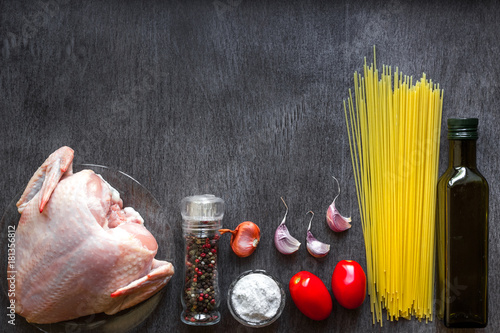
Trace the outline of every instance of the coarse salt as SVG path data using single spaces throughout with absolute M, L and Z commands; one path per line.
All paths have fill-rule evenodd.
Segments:
M 231 297 L 231 301 L 233 309 L 239 317 L 248 322 L 257 323 L 268 320 L 274 317 L 278 311 L 281 301 L 281 292 L 277 283 L 270 277 L 261 273 L 252 273 L 241 278 L 234 286 Z

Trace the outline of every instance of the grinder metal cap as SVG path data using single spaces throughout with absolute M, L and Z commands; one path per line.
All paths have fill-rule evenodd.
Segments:
M 476 140 L 478 137 L 478 118 L 451 118 L 447 120 L 448 128 L 448 140 Z

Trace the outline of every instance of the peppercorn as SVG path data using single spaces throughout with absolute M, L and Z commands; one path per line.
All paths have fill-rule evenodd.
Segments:
M 218 316 L 212 314 L 208 317 L 204 316 L 213 310 L 216 303 L 216 293 L 213 291 L 216 286 L 215 280 L 217 275 L 215 270 L 217 261 L 217 244 L 218 236 L 199 238 L 189 234 L 185 237 L 187 245 L 186 248 L 185 293 L 186 296 L 184 300 L 185 304 L 189 304 L 186 316 L 190 322 L 193 317 L 195 321 L 210 321 L 218 319 Z M 197 296 L 191 293 L 197 290 Z M 204 258 L 211 257 L 208 261 Z M 203 316 L 198 316 L 201 312 Z

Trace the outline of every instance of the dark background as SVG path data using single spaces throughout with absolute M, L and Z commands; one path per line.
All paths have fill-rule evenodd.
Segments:
M 227 202 L 224 226 L 231 228 L 248 219 L 261 226 L 262 242 L 251 258 L 237 258 L 229 248 L 229 236 L 222 239 L 220 253 L 220 284 L 223 294 L 237 274 L 250 269 L 265 269 L 287 285 L 292 275 L 301 270 L 313 271 L 330 289 L 331 273 L 338 260 L 353 259 L 367 267 L 342 103 L 353 86 L 353 72 L 362 70 L 364 56 L 371 63 L 375 44 L 378 67 L 386 63 L 417 79 L 424 73 L 444 90 L 440 175 L 446 167 L 448 153 L 444 121 L 451 116 L 479 117 L 478 166 L 490 184 L 490 224 L 489 325 L 485 332 L 500 331 L 500 305 L 498 201 L 499 84 L 500 6 L 499 1 L 252 1 L 246 0 L 196 1 L 72 1 L 66 0 L 12 1 L 0 1 L 0 171 L 0 211 L 7 208 L 25 186 L 32 174 L 51 152 L 65 144 L 75 149 L 75 163 L 93 163 L 112 167 L 128 173 L 150 190 L 165 210 L 178 249 L 172 254 L 177 271 L 158 307 L 137 332 L 200 332 L 181 323 L 182 249 L 179 203 L 184 196 L 213 192 Z M 301 314 L 289 298 L 282 317 L 265 331 L 341 331 L 440 332 L 447 331 L 437 319 L 427 325 L 414 320 L 373 325 L 368 301 L 359 309 L 350 312 L 334 302 L 333 314 L 325 321 L 315 323 Z M 285 212 L 279 197 L 284 196 L 290 208 L 287 225 L 293 235 L 304 242 L 296 255 L 283 256 L 274 249 L 273 235 Z M 337 192 L 331 176 L 337 177 L 343 190 L 336 203 L 341 213 L 353 217 L 352 228 L 343 234 L 333 234 L 324 222 L 324 213 Z M 313 259 L 304 248 L 309 209 L 316 213 L 312 231 L 321 240 L 331 244 L 331 251 L 324 261 Z M 223 299 L 221 322 L 209 330 L 249 332 L 232 318 Z M 7 300 L 2 293 L 0 324 L 7 332 L 37 331 L 18 316 L 15 329 L 6 323 Z M 4 229 L 0 243 L 7 244 Z

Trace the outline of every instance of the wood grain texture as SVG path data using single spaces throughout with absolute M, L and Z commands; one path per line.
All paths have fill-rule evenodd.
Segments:
M 73 2 L 66 0 L 0 1 L 0 169 L 3 175 L 0 185 L 0 210 L 4 210 L 24 187 L 34 171 L 51 152 L 65 144 L 75 149 L 75 163 L 95 163 L 123 170 L 147 187 L 163 206 L 175 237 L 175 248 L 182 249 L 179 203 L 183 196 L 213 192 L 227 202 L 224 226 L 233 228 L 246 219 L 258 223 L 262 231 L 261 245 L 250 258 L 239 259 L 230 251 L 228 238 L 220 244 L 220 284 L 223 294 L 236 275 L 249 269 L 265 269 L 286 284 L 299 269 L 314 272 L 329 285 L 335 263 L 348 257 L 367 267 L 342 104 L 347 97 L 354 71 L 362 69 L 364 56 L 371 62 L 373 45 L 377 47 L 377 63 L 398 67 L 403 73 L 419 78 L 423 72 L 444 89 L 444 119 L 454 116 L 480 117 L 480 138 L 478 142 L 478 165 L 490 184 L 490 222 L 489 327 L 481 332 L 500 332 L 500 305 L 498 201 L 499 193 L 499 112 L 500 3 L 493 1 L 329 1 L 252 1 L 246 0 L 194 1 L 97 1 Z M 327 321 L 314 322 L 303 316 L 289 299 L 281 319 L 261 332 L 378 332 L 449 332 L 437 320 L 428 324 L 413 321 L 384 322 L 384 328 L 372 324 L 368 301 L 359 310 L 347 311 L 334 302 L 334 312 Z M 303 247 L 296 255 L 282 256 L 273 248 L 273 233 L 285 213 L 279 196 L 284 196 L 290 208 L 287 224 L 292 234 L 305 240 L 309 209 L 317 213 L 313 233 L 333 246 L 331 252 L 323 262 L 312 258 Z M 174 264 L 178 270 L 154 314 L 135 332 L 201 332 L 180 322 L 183 252 L 177 249 Z M 353 215 L 353 226 L 348 232 L 334 235 L 320 219 L 337 191 L 331 176 L 339 178 L 343 193 L 336 202 L 342 214 Z M 223 298 L 222 321 L 208 332 L 248 332 L 230 316 Z M 7 325 L 5 293 L 1 296 L 0 327 L 11 332 L 37 332 L 19 317 L 15 328 Z M 442 134 L 440 174 L 447 164 L 447 142 Z M 1 234 L 0 246 L 6 244 L 7 235 Z

